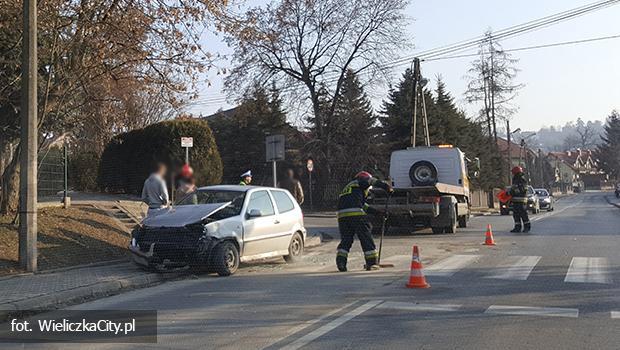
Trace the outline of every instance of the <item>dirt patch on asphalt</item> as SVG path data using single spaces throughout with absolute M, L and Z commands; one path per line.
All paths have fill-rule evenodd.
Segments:
M 45 208 L 39 210 L 38 221 L 38 265 L 39 271 L 116 259 L 123 258 L 128 256 L 127 248 L 130 236 L 118 226 L 115 220 L 108 216 L 105 212 L 90 206 L 75 206 L 69 209 L 57 208 Z M 0 275 L 12 274 L 21 272 L 18 266 L 18 228 L 11 224 L 13 217 L 0 216 Z

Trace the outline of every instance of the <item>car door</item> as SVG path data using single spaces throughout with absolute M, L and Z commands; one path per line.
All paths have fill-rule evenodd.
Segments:
M 281 233 L 278 228 L 280 223 L 276 214 L 275 208 L 268 190 L 257 190 L 250 193 L 244 213 L 243 224 L 244 229 L 243 240 L 244 242 L 243 255 L 247 257 L 251 256 L 260 255 L 269 256 L 272 252 L 274 256 L 278 249 L 277 240 Z
M 278 215 L 278 219 L 280 222 L 278 230 L 282 232 L 282 238 L 277 241 L 279 249 L 287 250 L 293 233 L 301 228 L 301 212 L 294 203 L 294 198 L 290 195 L 288 191 L 282 190 L 270 190 L 275 203 Z

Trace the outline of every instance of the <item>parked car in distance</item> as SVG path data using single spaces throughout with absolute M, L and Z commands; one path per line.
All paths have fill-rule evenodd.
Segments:
M 290 193 L 283 189 L 251 186 L 222 185 L 202 187 L 184 197 L 170 208 L 154 216 L 145 218 L 141 225 L 132 232 L 130 248 L 135 263 L 148 268 L 158 270 L 190 266 L 225 276 L 235 273 L 241 262 L 282 256 L 288 262 L 297 260 L 303 253 L 306 236 L 301 209 Z
M 528 186 L 527 191 L 527 202 L 526 206 L 527 210 L 531 211 L 532 214 L 536 214 L 540 212 L 541 207 L 540 206 L 540 201 L 538 196 L 536 192 L 532 186 Z M 500 203 L 500 215 L 509 215 L 512 210 L 512 202 L 507 203 L 504 202 Z M 510 187 L 506 187 L 506 191 L 510 191 Z
M 537 189 L 534 189 L 539 199 L 540 207 L 541 211 L 543 209 L 549 211 L 553 211 L 554 209 L 554 204 L 555 200 L 551 193 L 548 190 L 541 188 Z

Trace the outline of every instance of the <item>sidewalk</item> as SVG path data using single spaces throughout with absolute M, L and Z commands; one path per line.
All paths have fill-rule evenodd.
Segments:
M 147 273 L 128 261 L 120 261 L 104 264 L 89 265 L 80 267 L 60 269 L 55 271 L 36 274 L 23 274 L 0 278 L 0 323 L 12 315 L 17 315 L 25 312 L 46 310 L 53 309 L 104 296 L 115 294 L 125 290 L 144 287 L 182 276 L 182 273 L 169 273 L 165 274 Z
M 141 269 L 126 259 L 52 270 L 36 274 L 26 273 L 4 277 L 0 277 L 0 324 L 11 316 L 40 311 L 54 309 L 95 299 L 119 293 L 126 290 L 142 288 L 170 280 L 189 277 L 189 273 L 184 271 L 165 273 L 150 273 Z M 310 228 L 306 242 L 306 248 L 317 247 L 323 242 L 319 230 Z

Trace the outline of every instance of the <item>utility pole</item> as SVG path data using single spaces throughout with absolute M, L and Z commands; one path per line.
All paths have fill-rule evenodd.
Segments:
M 416 140 L 417 108 L 417 95 L 420 73 L 420 60 L 416 57 L 413 61 L 413 78 L 412 97 L 413 111 L 411 129 L 411 144 L 414 149 L 416 146 Z
M 511 168 L 512 170 L 512 155 L 511 148 L 512 150 L 511 143 L 511 136 L 510 123 L 508 119 L 506 119 L 507 139 L 507 146 L 508 144 L 507 150 L 507 154 L 508 174 L 508 184 L 512 186 Z
M 412 147 L 416 147 L 417 119 L 417 110 L 419 98 L 421 98 L 422 107 L 425 144 L 427 147 L 430 146 L 430 141 L 428 125 L 428 121 L 423 88 L 426 83 L 426 80 L 423 81 L 420 68 L 420 61 L 418 58 L 414 58 L 413 63 L 413 76 L 414 74 L 412 104 L 413 102 L 413 111 L 411 129 L 411 143 Z
M 35 272 L 37 268 L 37 162 L 38 147 L 37 102 L 37 0 L 23 0 L 23 26 L 22 75 L 21 125 L 20 184 L 19 225 L 19 262 L 21 267 L 30 272 Z

